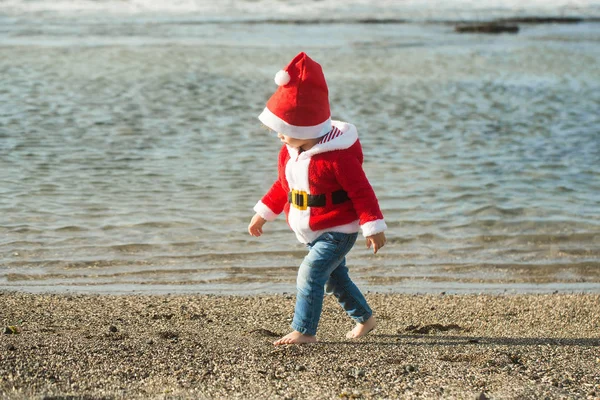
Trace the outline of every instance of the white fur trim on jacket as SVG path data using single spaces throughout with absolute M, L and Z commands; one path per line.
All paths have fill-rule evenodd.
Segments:
M 259 201 L 253 208 L 255 212 L 263 218 L 268 221 L 272 221 L 275 220 L 278 215 L 279 214 L 276 214 L 267 206 L 261 201 Z
M 265 108 L 258 118 L 265 125 L 276 132 L 297 139 L 310 139 L 322 137 L 331 130 L 331 117 L 322 123 L 314 126 L 295 126 L 288 123 L 274 114 L 267 108 Z
M 332 151 L 346 149 L 352 146 L 358 139 L 358 135 L 356 127 L 354 125 L 344 122 L 333 120 L 332 123 L 332 128 L 330 132 L 334 134 L 335 137 L 330 140 L 326 140 L 330 137 L 329 132 L 324 136 L 320 142 L 305 152 L 307 156 L 311 157 L 317 154 Z
M 323 143 L 319 142 L 310 149 L 301 153 L 297 149 L 287 145 L 288 151 L 291 159 L 303 159 L 310 158 L 314 155 L 330 151 L 346 149 L 350 147 L 358 140 L 358 136 L 356 128 L 354 125 L 339 121 L 332 120 L 332 132 L 337 128 L 340 134 L 332 140 Z M 327 133 L 322 139 L 327 139 Z
M 362 232 L 364 237 L 368 237 L 384 231 L 387 229 L 387 225 L 383 219 L 379 219 L 381 220 L 376 220 L 368 222 L 362 225 L 361 224 Z

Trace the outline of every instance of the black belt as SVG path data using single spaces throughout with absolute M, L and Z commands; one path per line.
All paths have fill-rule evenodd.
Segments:
M 319 195 L 307 194 L 305 191 L 293 190 L 288 193 L 288 202 L 298 209 L 305 210 L 309 207 L 322 207 L 326 206 L 326 194 L 317 194 Z M 349 198 L 345 190 L 341 190 L 331 193 L 332 204 L 340 204 L 350 199 Z

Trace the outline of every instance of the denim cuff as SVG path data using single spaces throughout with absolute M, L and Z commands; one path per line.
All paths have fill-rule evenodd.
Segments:
M 353 320 L 358 323 L 364 324 L 373 314 L 372 311 L 367 311 L 363 316 L 359 317 L 353 317 Z
M 293 329 L 296 331 L 300 332 L 301 334 L 315 336 L 316 334 L 317 329 L 316 328 L 312 329 L 303 327 L 292 322 L 291 327 Z

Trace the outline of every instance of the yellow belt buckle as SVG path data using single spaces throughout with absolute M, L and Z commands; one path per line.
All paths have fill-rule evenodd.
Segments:
M 292 189 L 292 205 L 296 208 L 300 210 L 307 210 L 308 206 L 308 196 L 307 192 L 299 190 Z M 300 196 L 302 197 L 302 204 L 298 204 L 297 200 L 299 195 Z

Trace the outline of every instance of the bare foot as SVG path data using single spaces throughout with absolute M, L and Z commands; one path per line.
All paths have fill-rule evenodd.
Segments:
M 305 335 L 297 331 L 294 331 L 272 343 L 275 345 L 294 344 L 313 343 L 317 342 L 316 336 L 309 335 Z
M 376 327 L 376 322 L 374 316 L 372 316 L 362 324 L 361 323 L 357 323 L 353 330 L 348 332 L 346 335 L 346 338 L 353 339 L 359 338 L 366 335 Z

